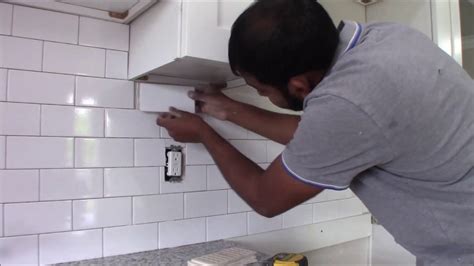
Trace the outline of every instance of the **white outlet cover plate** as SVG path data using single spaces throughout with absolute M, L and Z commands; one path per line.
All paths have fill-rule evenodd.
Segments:
M 139 110 L 146 112 L 168 112 L 170 107 L 174 107 L 181 110 L 193 113 L 195 113 L 195 101 L 188 97 L 188 91 L 194 91 L 194 87 L 157 84 L 140 83 L 139 87 L 139 103 L 138 101 Z

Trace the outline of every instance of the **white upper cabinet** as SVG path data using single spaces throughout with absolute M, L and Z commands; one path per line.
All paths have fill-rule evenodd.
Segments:
M 362 23 L 366 23 L 366 13 L 365 6 L 355 2 L 354 0 L 319 0 L 318 2 L 324 7 L 331 17 L 337 27 L 341 20 L 349 20 L 356 21 Z
M 367 22 L 378 22 L 382 21 L 387 22 L 395 22 L 407 25 L 424 33 L 432 39 L 431 3 L 431 0 L 384 0 L 372 5 L 367 6 Z
M 183 79 L 210 82 L 219 82 L 237 79 L 231 72 L 228 62 L 228 43 L 232 25 L 237 18 L 253 1 L 249 0 L 209 0 L 205 1 L 191 0 L 167 0 L 159 2 L 131 24 L 129 79 L 135 79 L 147 75 L 153 75 Z
M 135 18 L 156 2 L 158 0 L 0 0 L 0 2 L 6 2 L 14 4 L 28 6 L 43 9 L 89 17 L 126 24 L 130 23 Z

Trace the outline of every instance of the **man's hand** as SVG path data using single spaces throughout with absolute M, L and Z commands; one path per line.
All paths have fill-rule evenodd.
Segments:
M 198 111 L 207 114 L 216 118 L 220 120 L 228 120 L 231 115 L 236 113 L 238 102 L 231 99 L 225 95 L 221 92 L 206 93 L 194 91 L 189 92 L 189 97 L 194 100 L 198 102 Z
M 190 113 L 176 109 L 171 107 L 169 112 L 160 114 L 156 122 L 158 125 L 167 129 L 169 135 L 176 141 L 186 143 L 198 143 L 202 142 L 203 137 L 211 128 L 204 122 L 200 116 Z

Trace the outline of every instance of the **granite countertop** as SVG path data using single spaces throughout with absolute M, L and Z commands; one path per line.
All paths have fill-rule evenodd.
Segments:
M 231 241 L 220 240 L 211 242 L 190 245 L 173 248 L 136 253 L 102 258 L 57 264 L 54 265 L 67 266 L 71 266 L 108 265 L 112 266 L 119 265 L 165 265 L 187 265 L 187 261 L 193 258 L 219 251 L 226 248 L 237 247 L 245 248 L 245 246 Z M 257 253 L 257 257 L 258 261 L 263 261 L 269 257 L 267 254 Z M 262 263 L 257 263 L 253 265 L 262 265 Z

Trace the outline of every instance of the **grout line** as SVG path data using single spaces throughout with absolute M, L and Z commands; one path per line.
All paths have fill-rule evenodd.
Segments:
M 68 42 L 64 42 L 53 40 L 45 39 L 41 39 L 29 37 L 15 35 L 11 34 L 12 35 L 2 34 L 0 32 L 0 37 L 3 36 L 14 38 L 23 39 L 28 40 L 41 41 L 58 44 L 68 45 L 72 46 L 76 46 L 86 48 L 96 49 L 105 50 L 109 50 L 113 51 L 129 53 L 129 51 L 125 50 L 121 50 L 113 48 L 95 46 L 89 45 L 85 45 Z
M 26 104 L 38 104 L 52 106 L 72 107 L 82 108 L 99 109 L 114 109 L 124 111 L 135 111 L 134 109 L 122 107 L 114 107 L 94 106 L 83 105 L 65 104 L 60 104 L 48 103 L 36 102 L 16 101 L 0 101 L 1 102 L 9 103 Z M 146 137 L 149 138 L 162 138 L 160 137 Z
M 93 200 L 114 199 L 122 199 L 134 197 L 156 196 L 167 195 L 174 195 L 183 194 L 183 209 L 185 209 L 185 205 L 184 194 L 188 194 L 204 192 L 211 192 L 226 191 L 224 188 L 224 190 L 202 191 L 189 191 L 183 192 L 163 193 L 141 194 L 124 195 L 116 196 L 93 197 L 83 198 L 74 198 L 54 199 L 44 200 L 30 201 L 8 202 L 4 202 L 1 204 L 8 205 L 33 204 L 36 203 L 53 203 L 73 201 L 89 201 Z M 214 216 L 224 215 L 229 213 L 222 213 L 220 214 Z M 184 211 L 183 214 L 184 216 Z
M 26 69 L 7 67 L 0 67 L 0 69 L 7 69 L 16 71 L 31 72 L 49 74 L 61 75 L 70 76 L 74 76 L 86 78 L 97 79 L 115 80 L 120 81 L 127 81 L 137 83 L 133 80 L 124 79 L 116 78 L 106 78 L 102 76 L 84 75 L 79 74 L 75 73 L 54 72 L 50 71 L 46 71 L 30 69 Z

